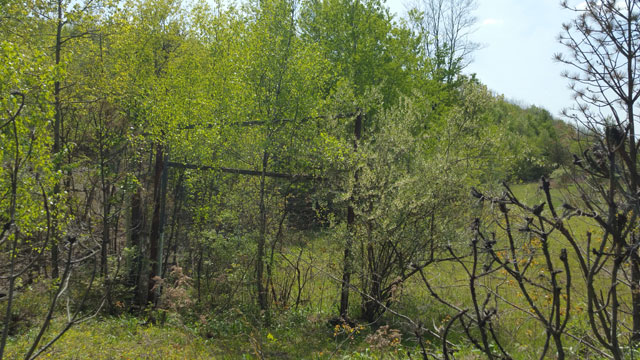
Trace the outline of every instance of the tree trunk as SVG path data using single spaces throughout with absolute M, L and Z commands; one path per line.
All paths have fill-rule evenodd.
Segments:
M 631 257 L 631 278 L 632 306 L 633 328 L 633 333 L 631 339 L 632 342 L 636 343 L 640 341 L 640 258 L 637 250 L 634 250 Z M 632 235 L 632 244 L 636 245 L 639 240 L 634 235 Z
M 627 69 L 627 110 L 629 133 L 629 165 L 631 194 L 637 194 L 638 188 L 637 155 L 634 112 L 635 101 L 634 96 L 635 91 L 634 87 L 637 82 L 635 78 L 636 70 L 635 66 L 636 58 L 633 41 L 631 39 L 635 25 L 631 20 L 626 23 L 628 37 L 626 46 L 628 53 L 626 61 Z M 631 339 L 632 342 L 636 343 L 640 341 L 640 258 L 637 248 L 633 251 L 631 258 L 632 276 L 632 305 L 633 333 Z M 635 196 L 634 213 L 640 213 L 640 203 Z M 632 246 L 637 245 L 635 236 L 632 236 Z M 629 19 L 633 18 L 629 10 Z
M 184 172 L 181 172 L 174 189 L 174 199 L 172 213 L 172 221 L 169 234 L 167 241 L 167 250 L 164 255 L 162 271 L 162 277 L 164 278 L 168 267 L 169 269 L 169 258 L 173 253 L 173 261 L 172 265 L 177 265 L 177 245 L 178 239 L 174 237 L 179 227 L 179 215 L 181 211 L 183 201 L 182 194 L 182 189 L 181 191 L 184 176 Z M 166 166 L 165 173 L 170 169 Z M 163 215 L 163 222 L 165 218 Z
M 142 284 L 144 283 L 142 280 L 144 267 L 143 262 L 144 240 L 143 242 L 144 226 L 144 214 L 143 210 L 141 189 L 139 187 L 131 198 L 131 209 L 130 234 L 131 244 L 134 249 L 134 255 L 131 264 L 129 278 L 129 283 L 135 287 L 136 301 L 137 305 L 142 306 L 146 305 L 147 297 L 147 289 L 143 289 Z
M 111 188 L 107 182 L 106 175 L 105 152 L 102 135 L 100 134 L 99 148 L 100 162 L 100 171 L 103 207 L 102 220 L 102 234 L 100 264 L 101 275 L 106 277 L 108 266 L 107 262 L 108 248 L 110 241 L 110 227 L 109 220 L 111 209 Z
M 266 241 L 266 237 L 267 219 L 265 201 L 265 193 L 266 173 L 268 164 L 269 154 L 265 149 L 263 154 L 262 167 L 262 174 L 260 180 L 260 201 L 259 205 L 260 217 L 260 231 L 258 240 L 256 266 L 256 281 L 258 296 L 258 303 L 261 310 L 266 312 L 268 309 L 267 290 L 264 281 L 264 249 Z
M 108 268 L 107 258 L 108 252 L 108 248 L 110 241 L 110 231 L 109 216 L 110 208 L 109 201 L 105 199 L 103 206 L 103 222 L 101 252 L 101 256 L 100 267 L 102 276 L 106 276 Z M 106 195 L 108 194 L 103 189 L 103 194 Z
M 54 127 L 54 142 L 52 152 L 54 157 L 57 157 L 61 150 L 62 118 L 61 89 L 61 84 L 59 78 L 56 78 L 54 85 L 54 108 L 55 112 Z M 62 0 L 57 0 L 57 22 L 56 31 L 55 54 L 55 66 L 58 67 L 61 61 L 62 38 L 63 20 L 62 5 Z M 57 221 L 56 205 L 54 202 L 54 222 L 51 249 L 52 278 L 59 278 L 58 261 Z M 55 202 L 59 202 L 60 186 L 59 181 L 57 181 L 53 189 Z M 54 163 L 54 171 L 58 172 L 62 168 L 58 158 Z
M 371 323 L 375 321 L 380 309 L 380 305 L 383 301 L 381 291 L 381 277 L 379 269 L 379 265 L 376 260 L 375 252 L 370 237 L 367 244 L 367 259 L 369 266 L 370 285 L 368 292 L 369 297 L 364 299 L 363 314 L 363 318 Z
M 353 240 L 355 236 L 355 231 L 354 227 L 355 223 L 354 197 L 352 194 L 347 210 L 347 223 L 348 233 L 345 245 L 343 264 L 343 274 L 341 288 L 340 311 L 340 315 L 345 321 L 348 316 L 350 282 L 352 273 L 352 252 Z M 358 146 L 358 142 L 361 138 L 362 126 L 362 115 L 360 112 L 356 118 L 354 128 L 354 143 L 353 141 L 354 152 L 357 152 Z M 356 170 L 354 177 L 354 192 L 358 181 L 358 171 Z
M 162 242 L 163 230 L 163 198 L 165 194 L 164 187 L 166 183 L 165 172 L 165 163 L 163 145 L 157 145 L 153 181 L 154 186 L 153 201 L 153 211 L 150 238 L 150 255 L 149 262 L 150 266 L 149 285 L 149 291 L 148 298 L 153 299 L 154 304 L 160 289 L 152 290 L 155 284 L 154 277 L 162 275 L 162 254 L 163 246 Z

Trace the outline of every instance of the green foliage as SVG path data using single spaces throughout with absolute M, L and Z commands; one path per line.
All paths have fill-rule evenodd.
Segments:
M 334 0 L 311 0 L 303 2 L 301 13 L 301 24 L 304 39 L 308 42 L 318 44 L 323 54 L 332 64 L 332 77 L 328 84 L 328 91 L 334 90 L 341 80 L 347 79 L 353 85 L 355 94 L 360 97 L 371 88 L 381 86 L 384 104 L 394 104 L 402 94 L 406 94 L 411 91 L 411 74 L 417 63 L 415 41 L 405 27 L 397 24 L 383 2 L 376 0 L 366 1 Z
M 13 177 L 17 180 L 17 191 L 15 222 L 22 234 L 27 237 L 35 237 L 45 231 L 47 218 L 42 210 L 42 192 L 49 195 L 56 177 L 60 175 L 53 172 L 49 150 L 51 143 L 48 126 L 52 113 L 50 92 L 53 70 L 47 64 L 43 54 L 37 51 L 30 51 L 20 44 L 6 41 L 0 42 L 0 110 L 1 115 L 0 120 L 0 187 L 4 195 L 0 199 L 0 221 L 5 224 L 10 220 L 11 198 L 9 194 Z
M 520 158 L 511 166 L 511 175 L 517 179 L 528 181 L 538 180 L 542 176 L 549 176 L 552 171 L 558 167 L 570 163 L 570 149 L 573 143 L 577 140 L 574 128 L 559 120 L 553 118 L 548 111 L 534 106 L 524 109 L 499 98 L 492 110 L 492 115 L 497 123 L 505 127 L 514 140 L 509 145 L 509 152 L 515 154 L 521 153 Z
M 416 344 L 405 335 L 400 345 L 381 349 L 364 340 L 376 330 L 366 327 L 354 338 L 333 336 L 334 328 L 326 324 L 335 312 L 345 244 L 351 238 L 355 255 L 353 282 L 363 316 L 376 321 L 387 307 L 425 314 L 441 322 L 445 310 L 428 302 L 429 309 L 414 306 L 428 296 L 413 279 L 415 266 L 446 256 L 447 247 L 462 248 L 471 211 L 467 195 L 471 186 L 490 186 L 503 179 L 529 180 L 551 173 L 567 161 L 573 128 L 552 118 L 547 111 L 534 107 L 523 109 L 491 93 L 474 78 L 466 78 L 457 64 L 443 73 L 443 53 L 431 58 L 421 48 L 429 34 L 417 32 L 402 20 L 396 20 L 382 0 L 270 0 L 233 3 L 198 1 L 189 4 L 174 0 L 131 0 L 81 3 L 8 0 L 0 9 L 0 224 L 15 216 L 17 232 L 0 243 L 0 264 L 10 263 L 10 241 L 19 237 L 18 264 L 33 269 L 17 279 L 16 321 L 8 357 L 21 355 L 35 336 L 32 325 L 44 312 L 44 303 L 26 301 L 28 294 L 44 295 L 25 284 L 53 270 L 48 254 L 29 262 L 71 229 L 104 252 L 104 268 L 82 311 L 98 308 L 122 318 L 96 318 L 71 330 L 46 356 L 65 359 L 80 353 L 89 357 L 162 357 L 219 358 L 264 357 L 327 358 L 333 356 L 360 359 L 405 358 Z M 150 241 L 160 242 L 166 271 L 153 281 L 165 294 L 139 305 L 140 319 L 127 316 L 140 293 L 151 287 L 142 269 L 150 264 Z M 78 296 L 90 281 L 88 268 L 75 264 L 67 295 Z M 256 283 L 263 284 L 271 312 L 261 312 L 255 302 Z M 164 155 L 165 189 L 158 180 L 154 155 Z M 152 224 L 164 223 L 162 239 L 152 238 Z M 11 213 L 11 181 L 17 182 L 15 215 Z M 60 302 L 54 317 L 54 330 L 63 328 Z M 354 123 L 359 116 L 363 123 L 361 139 L 355 140 Z M 347 227 L 345 212 L 350 205 L 355 211 L 355 222 Z M 53 50 L 56 30 L 60 29 L 60 60 Z M 93 249 L 81 248 L 78 256 L 93 260 Z M 61 142 L 60 152 L 50 154 L 56 136 Z M 23 94 L 25 103 L 15 121 L 4 123 L 19 110 Z M 56 119 L 61 121 L 61 134 L 55 135 Z M 135 272 L 143 274 L 140 283 L 132 280 Z M 101 308 L 105 290 L 110 294 Z

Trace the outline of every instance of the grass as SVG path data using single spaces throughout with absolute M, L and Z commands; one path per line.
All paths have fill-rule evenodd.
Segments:
M 260 328 L 244 319 L 231 331 L 222 328 L 220 333 L 206 335 L 206 330 L 213 326 L 227 326 L 244 315 L 236 314 L 236 319 L 222 318 L 216 320 L 217 324 L 199 322 L 185 323 L 175 314 L 171 315 L 165 324 L 144 323 L 139 317 L 128 316 L 95 318 L 72 327 L 66 334 L 40 357 L 44 359 L 90 359 L 94 360 L 129 359 L 255 359 L 261 358 L 294 359 L 390 359 L 403 354 L 396 349 L 390 352 L 370 350 L 365 338 L 370 332 L 368 328 L 348 336 L 342 330 L 337 333 L 327 322 L 329 315 L 317 314 L 306 312 L 288 312 L 274 315 L 274 324 L 268 329 Z M 10 337 L 5 359 L 21 359 L 35 336 L 37 330 L 33 326 L 29 331 Z M 49 340 L 62 327 L 63 323 L 59 320 L 54 322 L 43 343 Z
M 291 244 L 283 251 L 294 264 L 302 249 L 299 264 L 303 273 L 310 274 L 302 293 L 303 301 L 297 309 L 290 303 L 274 310 L 271 326 L 263 328 L 255 310 L 233 307 L 223 312 L 180 315 L 171 312 L 163 325 L 146 324 L 140 318 L 129 316 L 97 318 L 73 327 L 64 337 L 45 353 L 44 358 L 67 359 L 256 359 L 261 357 L 284 359 L 408 359 L 407 351 L 415 358 L 420 356 L 413 330 L 403 321 L 387 313 L 380 321 L 403 331 L 402 342 L 399 347 L 377 349 L 365 339 L 375 331 L 374 327 L 366 326 L 360 332 L 347 335 L 329 325 L 329 319 L 337 314 L 338 284 L 327 275 L 340 273 L 341 246 L 328 234 L 316 234 L 313 240 Z M 488 287 L 498 288 L 501 295 L 524 311 L 497 302 L 500 312 L 495 321 L 499 329 L 499 335 L 510 352 L 518 360 L 532 359 L 545 342 L 544 327 L 526 312 L 528 305 L 520 294 L 517 285 L 501 274 L 481 281 Z M 404 285 L 403 294 L 393 306 L 395 310 L 440 332 L 455 312 L 434 300 L 418 277 L 413 277 Z M 445 262 L 426 268 L 426 274 L 443 297 L 449 299 L 461 308 L 471 308 L 468 286 L 468 278 L 459 264 Z M 589 332 L 584 300 L 585 284 L 579 273 L 576 261 L 569 256 L 573 276 L 572 291 L 574 296 L 568 330 L 579 338 Z M 20 358 L 35 335 L 37 321 L 32 321 L 9 340 L 7 359 Z M 543 193 L 536 184 L 518 184 L 511 189 L 523 202 L 531 206 L 542 202 Z M 475 359 L 483 357 L 467 343 L 460 327 L 454 327 L 452 341 L 462 345 L 456 359 Z M 282 284 L 295 273 L 283 258 L 276 257 L 275 283 Z M 583 234 L 590 229 L 598 236 L 597 227 L 588 221 L 573 218 L 568 222 L 575 234 Z M 24 294 L 18 302 L 20 311 L 26 311 L 36 320 L 43 312 L 33 308 L 34 303 Z M 553 200 L 556 208 L 569 199 L 574 189 L 566 188 L 554 193 Z M 550 243 L 550 249 L 556 260 L 561 248 L 570 246 L 560 237 L 555 235 Z M 573 354 L 585 353 L 586 347 L 565 336 L 565 347 Z M 436 354 L 441 350 L 438 340 L 432 337 L 426 339 L 428 348 Z M 520 233 L 520 246 L 537 246 L 533 240 Z M 544 292 L 531 290 L 544 309 Z M 460 238 L 460 249 L 464 249 L 469 238 Z M 354 313 L 357 313 L 357 294 L 353 293 Z M 49 336 L 61 326 L 61 322 L 55 322 Z M 542 263 L 539 249 L 535 259 Z M 543 267 L 539 265 L 530 271 L 540 271 Z M 311 263 L 321 265 L 310 268 Z
M 586 281 L 580 270 L 575 252 L 570 243 L 557 231 L 550 236 L 549 243 L 550 253 L 556 269 L 561 268 L 561 263 L 558 258 L 562 248 L 568 249 L 570 271 L 572 275 L 572 284 L 571 288 L 572 298 L 568 328 L 568 332 L 580 338 L 584 338 L 591 331 L 588 320 L 588 314 L 586 310 Z M 544 340 L 544 328 L 538 323 L 521 312 L 514 311 L 505 314 L 501 322 L 503 331 L 511 335 L 511 342 L 508 347 L 517 353 L 517 358 L 528 359 L 527 352 L 522 353 L 522 348 L 540 349 Z M 582 256 L 591 251 L 587 245 L 587 233 L 592 233 L 592 241 L 591 248 L 597 247 L 602 236 L 602 230 L 594 220 L 586 217 L 575 217 L 565 221 L 565 225 L 573 235 L 581 250 Z M 557 212 L 563 214 L 562 204 L 567 203 L 575 205 L 582 203 L 578 198 L 579 191 L 575 185 L 564 187 L 552 185 L 552 200 Z M 544 194 L 537 183 L 532 184 L 521 184 L 513 186 L 512 190 L 519 200 L 529 206 L 533 206 L 545 201 Z M 564 336 L 565 350 L 574 356 L 580 358 L 591 352 L 583 343 L 574 340 L 568 336 Z M 503 297 L 525 309 L 529 306 L 523 300 L 520 293 L 512 283 L 503 288 Z M 596 290 L 601 289 L 605 294 L 610 287 L 606 267 L 601 277 L 595 280 Z M 620 295 L 619 299 L 623 307 L 631 304 L 631 294 L 628 286 L 619 286 Z M 535 247 L 533 241 L 527 239 L 528 236 L 520 236 L 521 246 Z M 628 326 L 632 323 L 629 313 L 619 313 L 621 320 Z M 544 301 L 545 292 L 539 291 L 533 291 L 533 295 Z M 543 266 L 532 269 L 540 272 L 540 278 L 549 278 L 548 274 L 542 272 Z M 539 250 L 535 259 L 542 264 L 544 260 Z M 629 333 L 620 337 L 621 343 L 625 343 Z M 565 280 L 564 270 L 559 276 L 563 285 Z M 550 207 L 546 206 L 545 212 L 548 216 Z M 511 215 L 516 215 L 518 211 L 512 210 Z M 515 221 L 511 226 L 520 226 Z M 591 342 L 597 345 L 596 341 L 592 338 Z
M 41 356 L 41 358 L 62 359 L 208 359 L 213 357 L 215 347 L 208 344 L 206 340 L 194 335 L 191 331 L 174 326 L 141 325 L 139 319 L 131 317 L 122 318 L 102 318 L 88 321 L 73 327 L 57 342 Z M 25 353 L 35 334 L 35 329 L 18 337 L 14 337 L 10 343 L 6 354 L 8 359 L 21 358 L 21 354 Z M 55 323 L 50 335 L 59 329 L 61 324 Z
M 499 301 L 491 301 L 491 306 L 497 306 L 500 312 L 494 321 L 499 329 L 499 336 L 510 353 L 517 359 L 527 360 L 537 358 L 546 338 L 544 327 L 527 312 L 530 307 L 521 293 L 516 282 L 504 273 L 498 273 L 488 278 L 479 280 L 481 284 L 496 291 L 509 302 L 516 305 L 520 310 Z M 562 248 L 568 248 L 570 268 L 572 275 L 572 303 L 568 328 L 572 335 L 582 337 L 590 331 L 587 317 L 585 299 L 586 287 L 569 243 L 556 232 L 550 238 L 549 245 L 555 268 L 562 267 L 558 258 Z M 408 290 L 401 303 L 397 304 L 398 310 L 411 317 L 432 324 L 433 328 L 442 328 L 454 311 L 436 303 L 419 279 L 411 279 L 406 286 Z M 425 271 L 432 284 L 439 292 L 441 297 L 447 299 L 459 308 L 473 309 L 468 288 L 469 280 L 461 265 L 449 262 L 426 268 Z M 527 234 L 513 231 L 520 251 L 532 252 L 537 263 L 530 268 L 528 275 L 538 281 L 548 278 L 539 240 Z M 521 202 L 533 206 L 545 201 L 544 194 L 537 183 L 513 185 L 512 190 Z M 567 221 L 568 226 L 582 245 L 586 245 L 586 232 L 591 231 L 595 240 L 600 236 L 598 227 L 593 220 L 582 218 L 574 218 Z M 571 203 L 572 197 L 577 190 L 571 186 L 552 191 L 552 200 L 558 212 L 562 213 L 561 205 L 565 202 Z M 563 339 L 566 351 L 574 356 L 581 354 L 587 354 L 589 349 L 583 344 L 565 335 Z M 497 247 L 505 246 L 505 233 L 496 226 L 501 220 L 500 216 L 496 216 L 495 223 L 484 221 L 486 232 L 496 231 L 498 243 Z M 537 305 L 545 311 L 549 311 L 548 299 L 544 291 L 528 286 L 529 290 Z M 476 358 L 479 354 L 467 346 L 458 354 L 460 358 Z M 454 326 L 453 343 L 461 343 L 465 338 L 460 327 Z M 512 228 L 519 227 L 523 219 L 519 219 L 517 209 L 511 208 Z M 468 253 L 468 239 L 461 239 L 458 250 L 459 254 Z M 483 211 L 488 219 L 500 212 L 486 205 Z M 621 301 L 629 304 L 630 293 L 622 295 Z M 607 290 L 607 284 L 602 280 L 601 288 Z M 564 283 L 564 274 L 559 274 L 559 280 Z M 552 351 L 546 355 L 553 357 L 555 351 L 552 346 Z M 622 315 L 628 323 L 630 317 Z

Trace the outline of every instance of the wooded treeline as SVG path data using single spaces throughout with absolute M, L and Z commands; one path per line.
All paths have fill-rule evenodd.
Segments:
M 404 19 L 393 16 L 383 2 L 375 0 L 267 0 L 232 3 L 197 1 L 189 4 L 171 0 L 51 2 L 4 0 L 0 12 L 0 217 L 4 225 L 0 239 L 0 286 L 7 300 L 0 357 L 9 335 L 13 297 L 41 279 L 52 279 L 52 309 L 41 328 L 43 335 L 63 293 L 76 299 L 68 326 L 93 313 L 114 314 L 160 308 L 221 316 L 238 305 L 269 326 L 274 311 L 326 303 L 345 324 L 359 318 L 373 324 L 398 301 L 402 289 L 432 264 L 463 261 L 457 255 L 474 235 L 468 224 L 481 212 L 468 196 L 471 190 L 484 200 L 493 199 L 474 188 L 492 189 L 502 181 L 532 181 L 555 174 L 576 175 L 568 167 L 598 135 L 599 127 L 582 128 L 589 136 L 577 142 L 578 129 L 554 118 L 541 107 L 522 108 L 492 93 L 474 77 L 463 73 L 476 46 L 467 37 L 474 20 L 466 1 L 426 0 Z M 525 274 L 501 265 L 525 287 Z M 490 200 L 498 204 L 520 204 L 509 196 Z M 26 357 L 39 354 L 39 336 Z M 475 322 L 485 323 L 478 312 Z

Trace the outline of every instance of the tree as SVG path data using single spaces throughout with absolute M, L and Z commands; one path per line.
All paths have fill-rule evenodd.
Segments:
M 270 180 L 274 170 L 279 173 L 290 171 L 295 174 L 299 171 L 309 169 L 309 162 L 304 161 L 306 155 L 314 152 L 313 130 L 321 119 L 317 114 L 317 109 L 321 103 L 321 91 L 325 88 L 327 64 L 315 44 L 304 44 L 297 35 L 299 2 L 287 0 L 270 0 L 247 4 L 246 27 L 240 30 L 241 46 L 233 56 L 239 55 L 236 62 L 240 68 L 231 75 L 241 85 L 238 90 L 238 104 L 226 110 L 225 114 L 230 119 L 224 132 L 226 137 L 235 141 L 232 156 L 221 156 L 231 164 L 247 163 L 257 170 L 258 212 L 254 235 L 256 239 L 255 278 L 257 301 L 260 309 L 268 314 L 269 300 L 267 277 L 269 270 L 265 271 L 266 247 L 270 238 L 269 199 L 273 197 L 278 184 Z M 282 210 L 278 203 L 275 208 Z
M 65 138 L 70 129 L 65 128 L 65 113 L 70 110 L 64 100 L 65 93 L 72 87 L 67 81 L 65 48 L 75 39 L 84 37 L 94 30 L 87 27 L 94 23 L 88 20 L 94 12 L 98 5 L 91 0 L 74 4 L 67 0 L 57 0 L 50 3 L 45 3 L 34 1 L 25 1 L 24 5 L 36 26 L 29 27 L 18 27 L 32 38 L 39 39 L 33 42 L 40 48 L 49 53 L 56 71 L 53 87 L 54 120 L 52 125 L 53 141 L 52 147 L 53 161 L 57 171 L 62 171 L 64 167 L 70 163 L 71 149 Z M 65 212 L 68 199 L 64 194 L 63 184 L 67 189 L 70 182 L 70 172 L 66 170 L 66 179 L 60 178 L 54 190 L 52 213 Z M 57 242 L 61 235 L 54 225 L 51 248 L 51 276 L 56 279 L 59 275 L 58 252 Z
M 132 155 L 132 171 L 136 176 L 136 190 L 131 198 L 129 232 L 134 255 L 130 266 L 130 280 L 136 289 L 136 304 L 144 307 L 148 301 L 156 302 L 159 287 L 154 286 L 162 271 L 164 228 L 164 214 L 166 194 L 167 171 L 166 166 L 168 153 L 180 123 L 190 114 L 184 111 L 187 105 L 183 99 L 192 94 L 177 84 L 186 85 L 187 78 L 180 80 L 182 74 L 181 61 L 185 55 L 186 29 L 185 13 L 179 2 L 169 0 L 158 2 L 144 2 L 128 5 L 110 19 L 116 29 L 109 42 L 111 53 L 110 63 L 117 87 L 116 100 L 122 113 L 126 115 L 123 120 L 130 128 L 130 137 L 137 145 Z M 146 164 L 145 159 L 148 153 L 153 154 L 153 162 Z M 148 205 L 152 216 L 146 216 Z
M 423 120 L 424 115 L 414 105 L 413 100 L 406 98 L 398 105 L 379 113 L 381 127 L 374 139 L 363 139 L 359 146 L 355 164 L 358 178 L 351 187 L 350 200 L 353 204 L 355 216 L 350 234 L 354 239 L 354 267 L 355 272 L 359 277 L 353 285 L 358 287 L 362 295 L 362 317 L 370 322 L 374 322 L 397 300 L 406 281 L 418 274 L 418 271 L 440 261 L 444 245 L 452 240 L 454 230 L 459 223 L 461 209 L 456 206 L 464 196 L 465 179 L 461 174 L 457 165 L 444 156 L 427 157 L 429 144 L 412 135 L 411 131 Z
M 46 55 L 20 44 L 2 41 L 0 45 L 0 122 L 0 175 L 0 221 L 3 225 L 0 235 L 0 258 L 3 264 L 8 264 L 7 269 L 2 275 L 8 284 L 0 338 L 0 360 L 3 356 L 12 323 L 14 296 L 33 280 L 31 272 L 41 265 L 42 257 L 52 244 L 52 235 L 59 230 L 56 226 L 66 225 L 65 218 L 52 212 L 51 205 L 59 178 L 54 165 L 49 159 L 52 139 L 49 131 L 47 119 L 55 112 L 51 104 L 53 97 L 49 90 L 56 77 L 54 66 L 48 66 Z M 25 359 L 34 359 L 52 344 L 74 324 L 85 319 L 80 314 L 92 286 L 95 273 L 95 259 L 98 249 L 92 247 L 89 241 L 77 239 L 72 235 L 69 240 L 63 275 L 52 288 L 53 296 L 41 326 L 25 355 Z M 44 345 L 40 345 L 44 334 L 48 329 L 57 305 L 64 293 L 74 305 L 69 309 L 67 322 L 58 333 Z M 86 262 L 93 262 L 94 275 L 90 275 L 89 284 L 77 303 L 69 293 L 69 282 L 75 269 L 81 266 Z M 73 247 L 76 243 L 81 243 L 82 254 Z
M 472 14 L 477 6 L 476 0 L 417 0 L 409 11 L 409 19 L 414 31 L 420 36 L 421 44 L 420 48 L 426 57 L 433 63 L 432 74 L 433 78 L 446 83 L 452 83 L 469 64 L 472 60 L 472 53 L 479 49 L 480 45 L 470 40 L 469 35 L 473 32 L 476 19 Z
M 560 207 L 550 181 L 543 177 L 540 184 L 545 199 L 539 204 L 525 205 L 507 185 L 501 196 L 492 196 L 473 190 L 471 194 L 481 202 L 488 201 L 498 209 L 502 218 L 496 225 L 497 231 L 489 236 L 483 234 L 478 220 L 472 225 L 476 235 L 472 242 L 472 261 L 454 255 L 468 276 L 475 311 L 456 308 L 457 313 L 446 328 L 448 333 L 452 323 L 458 321 L 475 346 L 491 358 L 510 357 L 493 332 L 491 320 L 499 309 L 486 307 L 495 298 L 537 320 L 546 330 L 546 340 L 542 356 L 547 352 L 551 341 L 555 344 L 558 359 L 567 355 L 563 344 L 570 337 L 585 344 L 589 350 L 614 359 L 622 359 L 633 352 L 639 338 L 640 308 L 638 286 L 640 278 L 639 268 L 637 148 L 634 107 L 640 94 L 636 57 L 640 48 L 639 5 L 634 1 L 587 1 L 583 7 L 570 7 L 566 1 L 561 4 L 579 15 L 565 27 L 559 39 L 568 49 L 569 55 L 556 54 L 556 59 L 573 69 L 564 74 L 571 82 L 577 103 L 575 107 L 566 111 L 565 115 L 581 125 L 582 144 L 588 144 L 580 156 L 574 154 L 575 187 Z M 514 280 L 524 304 L 506 300 L 490 283 L 480 288 L 480 280 L 500 270 Z M 576 302 L 585 303 L 590 333 L 580 336 L 572 333 L 568 321 L 577 311 Z M 571 289 L 577 278 L 584 282 L 585 294 L 577 294 Z M 544 275 L 534 279 L 524 273 L 541 267 Z M 540 303 L 534 293 L 543 290 L 547 304 Z M 480 337 L 472 334 L 470 324 L 478 324 Z M 589 231 L 576 226 L 577 222 L 592 224 Z M 429 289 L 439 302 L 443 299 Z M 481 255 L 486 260 L 483 265 L 479 260 Z M 577 264 L 573 269 L 568 265 L 573 262 Z M 552 240 L 558 247 L 550 246 Z
M 503 163 L 501 167 L 507 167 L 507 178 L 519 179 L 525 181 L 536 181 L 543 175 L 549 177 L 553 170 L 561 166 L 569 165 L 571 161 L 571 155 L 568 149 L 573 140 L 573 126 L 558 119 L 554 119 L 548 111 L 534 106 L 523 108 L 498 96 L 489 110 L 489 119 L 506 129 L 506 140 L 509 148 L 508 153 L 518 156 L 517 160 L 511 164 Z
M 48 103 L 52 96 L 42 89 L 52 84 L 52 69 L 46 66 L 46 59 L 41 53 L 32 54 L 14 43 L 3 41 L 0 44 L 0 58 L 2 62 L 0 70 L 0 140 L 3 145 L 0 151 L 0 186 L 3 194 L 0 201 L 0 220 L 3 226 L 0 236 L 0 254 L 5 264 L 9 264 L 6 313 L 3 318 L 2 334 L 0 338 L 0 359 L 3 354 L 11 321 L 12 304 L 16 283 L 40 257 L 49 244 L 51 228 L 51 213 L 47 212 L 46 216 L 27 216 L 31 211 L 38 212 L 42 201 L 48 201 L 55 178 L 47 159 L 47 147 L 50 143 L 44 119 L 52 114 L 52 110 Z M 46 227 L 46 234 L 38 230 Z M 35 244 L 29 245 L 32 240 Z
M 333 71 L 325 89 L 327 95 L 336 90 L 341 81 L 348 81 L 354 89 L 356 96 L 361 97 L 373 87 L 380 86 L 379 90 L 384 97 L 384 106 L 388 107 L 396 103 L 401 96 L 410 94 L 412 77 L 417 64 L 417 43 L 408 29 L 395 21 L 388 8 L 380 0 L 310 0 L 302 3 L 300 26 L 302 30 L 302 39 L 307 42 L 317 44 L 326 59 L 331 63 Z
M 617 303 L 617 275 L 629 280 L 632 301 L 631 312 L 633 320 L 631 341 L 636 342 L 640 340 L 640 257 L 637 250 L 640 240 L 635 231 L 640 211 L 638 160 L 638 145 L 635 128 L 638 115 L 635 107 L 640 96 L 640 74 L 637 59 L 640 49 L 640 5 L 637 1 L 589 0 L 581 7 L 574 7 L 564 0 L 561 6 L 576 13 L 576 19 L 564 25 L 564 32 L 559 37 L 559 42 L 567 47 L 568 55 L 558 54 L 554 58 L 571 69 L 563 74 L 570 82 L 575 95 L 577 106 L 565 111 L 565 115 L 596 135 L 594 147 L 584 150 L 582 158 L 576 158 L 576 164 L 589 174 L 589 184 L 598 190 L 593 196 L 585 197 L 585 205 L 603 216 L 597 220 L 604 232 L 602 244 L 609 243 L 614 254 L 611 290 L 614 306 L 607 315 L 615 318 L 620 310 Z M 602 335 L 597 338 L 619 358 L 619 340 L 620 323 L 602 323 Z M 622 270 L 621 265 L 628 262 L 631 267 L 631 275 Z
M 338 100 L 340 111 L 331 113 L 333 117 L 339 117 L 350 120 L 348 125 L 340 120 L 338 128 L 332 129 L 331 135 L 352 149 L 353 157 L 357 158 L 359 144 L 367 138 L 373 138 L 383 125 L 375 114 L 397 104 L 400 99 L 411 92 L 418 62 L 415 39 L 407 28 L 396 23 L 384 3 L 377 0 L 311 0 L 303 3 L 301 15 L 302 40 L 317 45 L 334 70 L 327 82 L 325 93 L 329 99 L 337 98 L 337 94 L 348 95 Z M 348 233 L 345 238 L 340 307 L 340 316 L 346 321 L 349 304 L 349 294 L 351 286 L 351 277 L 354 270 L 353 257 L 356 217 L 354 201 L 357 193 L 359 170 L 343 172 L 351 177 L 343 181 L 354 188 L 350 191 L 354 195 L 345 208 Z M 382 95 L 377 106 L 361 106 L 367 103 L 367 98 L 372 91 Z

